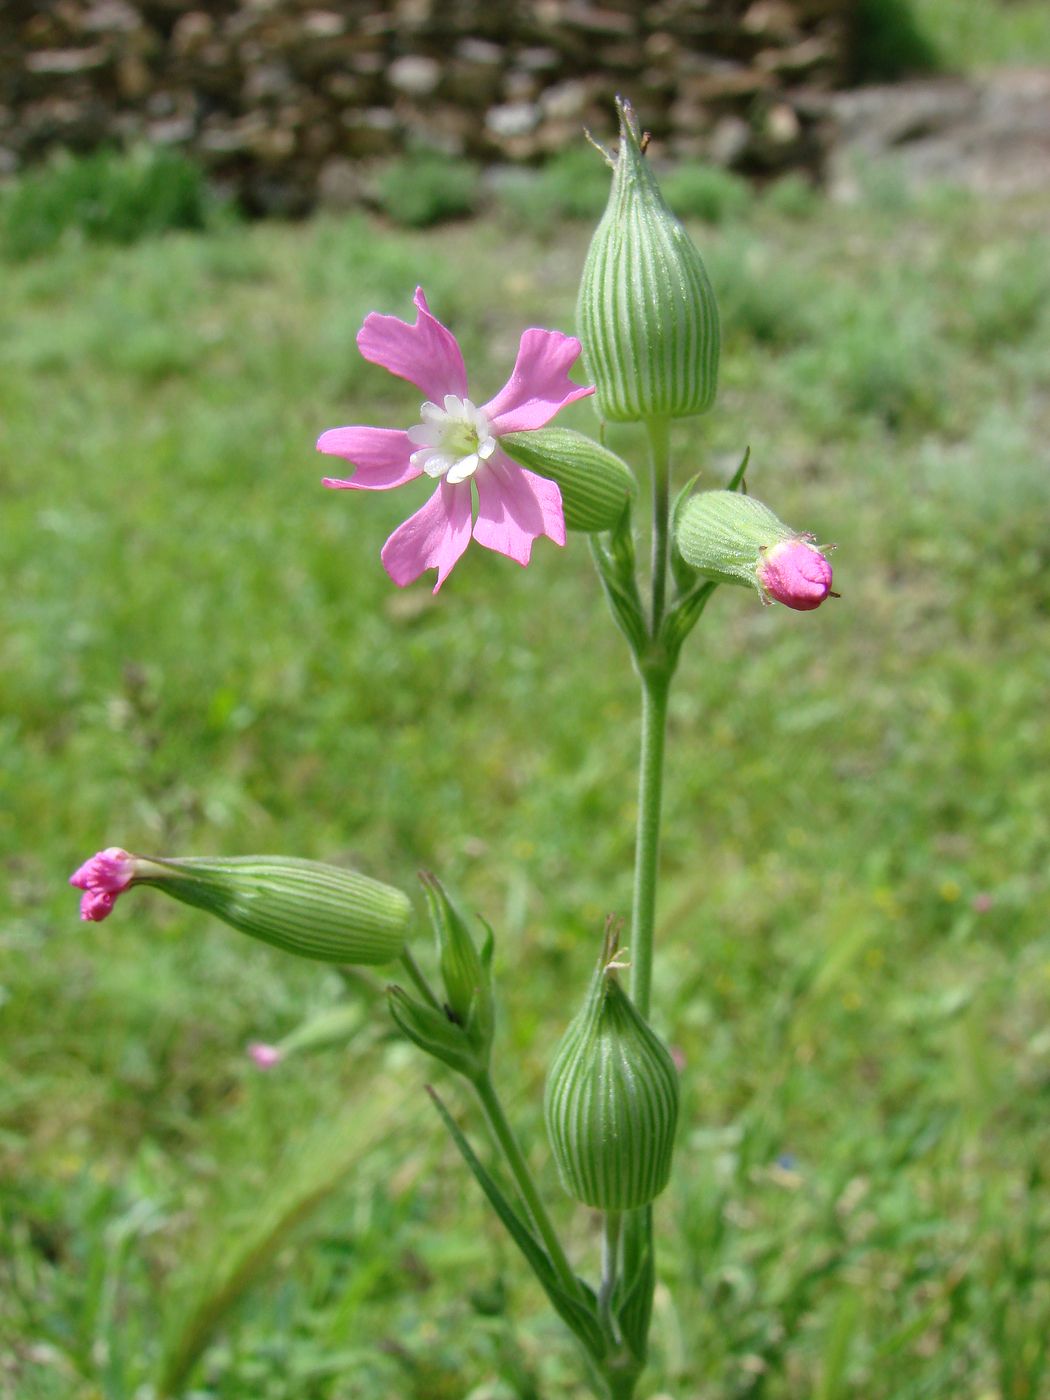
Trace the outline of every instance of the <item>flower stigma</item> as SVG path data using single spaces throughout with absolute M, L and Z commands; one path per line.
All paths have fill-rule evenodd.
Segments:
M 408 439 L 418 448 L 410 457 L 411 465 L 433 478 L 444 478 L 450 485 L 462 482 L 473 476 L 483 462 L 489 459 L 496 450 L 497 440 L 492 434 L 487 417 L 471 400 L 452 394 L 445 394 L 442 406 L 429 401 L 423 403 L 421 409 L 422 422 L 408 430 Z

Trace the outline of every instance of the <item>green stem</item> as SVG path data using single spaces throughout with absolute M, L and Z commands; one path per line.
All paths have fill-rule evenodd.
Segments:
M 442 1010 L 439 1000 L 435 995 L 407 945 L 402 949 L 401 961 L 416 988 L 431 1007 L 437 1010 Z
M 649 419 L 646 424 L 649 438 L 652 485 L 651 620 L 650 627 L 651 635 L 654 639 L 658 636 L 665 609 L 670 517 L 670 476 L 669 425 L 667 419 Z
M 671 677 L 665 669 L 642 673 L 641 745 L 634 882 L 630 947 L 632 970 L 632 998 L 640 1014 L 648 1019 L 650 1005 L 664 761 L 668 700 Z
M 611 1308 L 613 1294 L 618 1280 L 620 1265 L 620 1253 L 623 1224 L 623 1216 L 621 1211 L 608 1211 L 603 1213 L 602 1229 L 601 1279 L 597 1298 L 601 1320 L 608 1334 L 618 1344 L 620 1340 L 619 1330 Z
M 549 1256 L 563 1286 L 572 1298 L 580 1295 L 579 1283 L 561 1244 L 513 1130 L 505 1115 L 488 1071 L 472 1081 L 492 1132 L 514 1179 L 521 1197 L 546 1247 Z

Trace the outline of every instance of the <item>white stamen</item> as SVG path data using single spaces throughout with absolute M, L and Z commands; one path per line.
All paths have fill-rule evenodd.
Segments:
M 422 404 L 420 412 L 421 422 L 407 430 L 409 441 L 418 448 L 410 457 L 411 464 L 433 478 L 445 478 L 451 485 L 466 481 L 476 473 L 481 465 L 492 457 L 498 445 L 485 415 L 471 400 L 449 394 L 444 396 L 443 407 L 429 401 Z

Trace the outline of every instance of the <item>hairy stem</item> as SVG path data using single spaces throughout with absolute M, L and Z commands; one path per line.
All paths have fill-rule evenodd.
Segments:
M 472 1081 L 494 1137 L 516 1184 L 519 1193 L 546 1248 L 547 1252 L 563 1286 L 571 1296 L 578 1297 L 580 1293 L 579 1283 L 566 1255 L 539 1192 L 513 1129 L 507 1119 L 488 1072 Z

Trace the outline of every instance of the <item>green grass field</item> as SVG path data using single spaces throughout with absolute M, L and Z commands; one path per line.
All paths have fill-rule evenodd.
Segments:
M 315 434 L 341 422 L 414 422 L 416 393 L 359 359 L 353 338 L 368 308 L 406 314 L 417 279 L 461 339 L 480 395 L 502 384 L 524 324 L 569 327 L 587 227 L 534 233 L 496 217 L 418 235 L 346 219 L 173 235 L 121 249 L 73 248 L 0 269 L 0 560 L 0 835 L 7 903 L 0 932 L 0 1394 L 21 1400 L 144 1400 L 166 1364 L 199 1400 L 566 1400 L 586 1394 L 574 1349 L 460 1170 L 421 1089 L 434 1068 L 391 1034 L 372 990 L 270 951 L 148 891 L 128 897 L 104 925 L 81 925 L 66 877 L 82 858 L 110 842 L 157 853 L 277 851 L 345 862 L 410 889 L 418 867 L 434 868 L 495 928 L 503 1010 L 496 1070 L 581 1267 L 597 1258 L 594 1221 L 559 1193 L 537 1112 L 546 1059 L 592 963 L 604 914 L 629 902 L 637 700 L 625 650 L 606 619 L 583 538 L 539 546 L 529 571 L 474 548 L 439 595 L 391 587 L 377 555 L 412 491 L 361 497 L 323 492 Z M 1050 247 L 1047 200 L 985 206 L 946 191 L 916 201 L 883 179 L 855 209 L 769 198 L 696 228 L 726 320 L 722 392 L 711 418 L 675 428 L 677 471 L 718 485 L 750 442 L 751 488 L 790 522 L 833 543 L 840 601 L 804 617 L 723 588 L 688 648 L 674 698 L 655 1019 L 687 1061 L 677 1174 L 657 1208 L 662 1274 L 644 1397 L 716 1400 L 1034 1400 L 1050 1390 L 1050 926 L 1050 644 Z M 244 1057 L 250 1038 L 276 1039 L 347 994 L 363 1001 L 363 1029 L 348 1049 L 296 1058 L 264 1077 Z M 445 1095 L 482 1144 L 469 1103 L 451 1081 Z M 593 430 L 586 403 L 565 420 Z

